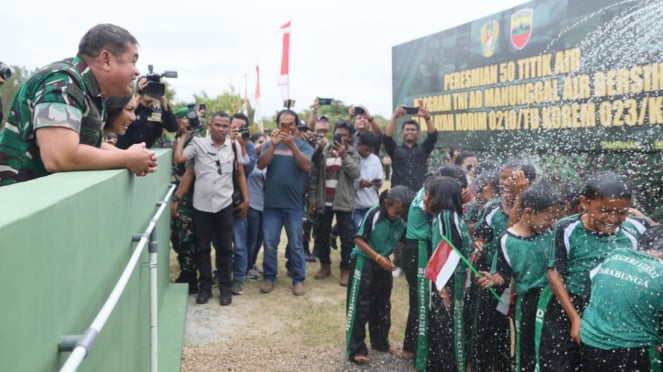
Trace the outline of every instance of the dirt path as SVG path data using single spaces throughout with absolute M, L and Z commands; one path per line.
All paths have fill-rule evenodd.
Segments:
M 372 360 L 369 365 L 360 367 L 348 362 L 345 357 L 345 301 L 346 289 L 337 284 L 339 273 L 335 268 L 332 277 L 317 281 L 312 277 L 318 271 L 319 263 L 309 263 L 307 272 L 306 295 L 299 297 L 292 296 L 290 278 L 286 277 L 282 259 L 283 255 L 279 254 L 280 273 L 274 291 L 269 294 L 259 293 L 259 282 L 246 281 L 244 295 L 234 296 L 232 305 L 223 307 L 219 305 L 218 288 L 208 304 L 202 305 L 195 304 L 195 296 L 189 296 L 184 350 L 182 356 L 182 371 L 190 372 L 209 371 L 412 371 L 411 363 L 385 353 L 370 351 L 369 356 Z M 395 278 L 392 296 L 392 326 L 390 336 L 391 346 L 401 347 L 407 311 L 407 283 L 402 275 Z M 332 251 L 334 266 L 338 264 L 338 251 Z

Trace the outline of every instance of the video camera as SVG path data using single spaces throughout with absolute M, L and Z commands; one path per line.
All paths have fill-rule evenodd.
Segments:
M 194 103 L 191 103 L 187 104 L 187 112 L 186 116 L 189 121 L 189 127 L 194 130 L 200 127 L 201 123 L 198 116 L 198 112 L 196 110 L 196 104 Z
M 5 80 L 7 80 L 11 77 L 12 71 L 10 67 L 1 62 L 0 63 L 0 77 Z
M 165 95 L 165 85 L 159 81 L 161 81 L 161 77 L 172 78 L 177 78 L 178 76 L 177 71 L 165 71 L 161 74 L 153 72 L 153 65 L 149 64 L 148 67 L 148 72 L 145 76 L 147 80 L 147 85 L 143 89 L 139 89 L 138 92 L 140 94 L 145 94 L 155 98 L 159 98 Z

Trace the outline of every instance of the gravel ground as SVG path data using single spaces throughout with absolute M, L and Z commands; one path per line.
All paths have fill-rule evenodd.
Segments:
M 246 282 L 244 294 L 233 297 L 233 305 L 221 307 L 218 302 L 218 289 L 214 290 L 214 298 L 206 305 L 196 305 L 194 295 L 189 296 L 184 347 L 182 355 L 182 371 L 190 372 L 209 371 L 413 371 L 412 363 L 386 353 L 370 351 L 371 363 L 360 366 L 348 362 L 345 356 L 345 288 L 338 285 L 338 269 L 334 270 L 332 277 L 317 281 L 313 277 L 318 268 L 318 263 L 309 263 L 306 284 L 307 295 L 299 297 L 292 296 L 290 278 L 279 277 L 273 292 L 269 294 L 260 293 L 258 287 L 260 282 Z M 394 287 L 392 295 L 392 326 L 390 335 L 392 346 L 400 349 L 407 310 L 407 287 L 405 279 L 403 275 L 394 279 Z M 338 262 L 338 258 L 332 258 L 332 262 Z

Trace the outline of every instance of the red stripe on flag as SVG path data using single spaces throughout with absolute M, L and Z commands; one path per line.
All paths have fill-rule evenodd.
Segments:
M 443 239 L 438 245 L 432 255 L 425 269 L 424 275 L 435 283 L 439 291 L 445 286 L 459 263 L 459 257 L 452 246 Z
M 290 33 L 284 33 L 283 37 L 282 58 L 281 65 L 280 75 L 289 75 L 289 51 L 290 37 Z

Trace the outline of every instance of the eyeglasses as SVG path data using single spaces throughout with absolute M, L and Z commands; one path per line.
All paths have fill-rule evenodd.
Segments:
M 217 170 L 218 175 L 222 175 L 222 170 L 220 160 L 216 160 Z

